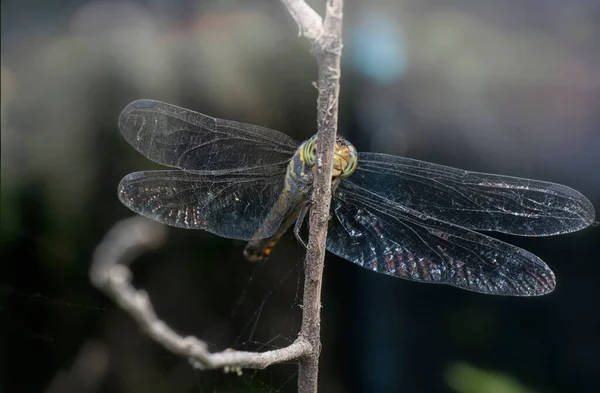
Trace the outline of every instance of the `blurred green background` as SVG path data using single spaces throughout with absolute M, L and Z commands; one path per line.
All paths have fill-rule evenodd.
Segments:
M 117 200 L 116 185 L 129 172 L 156 167 L 122 140 L 116 125 L 121 108 L 138 97 L 161 100 L 214 116 L 278 129 L 302 141 L 316 132 L 316 66 L 309 47 L 282 5 L 277 0 L 227 1 L 14 0 L 1 2 L 1 161 L 0 390 L 6 392 L 295 392 L 296 366 L 283 364 L 263 371 L 245 371 L 243 376 L 193 370 L 185 360 L 173 356 L 144 337 L 132 321 L 89 283 L 87 273 L 93 249 L 117 220 L 133 215 Z M 367 2 L 346 0 L 339 131 L 360 150 L 391 153 L 467 169 L 554 181 L 582 191 L 598 209 L 600 202 L 600 4 L 597 0 L 545 1 L 521 0 L 379 0 Z M 499 237 L 539 255 L 557 273 L 557 291 L 543 298 L 505 298 L 480 295 L 448 287 L 414 283 L 374 274 L 329 254 L 327 259 L 324 286 L 320 387 L 323 392 L 596 392 L 600 370 L 600 314 L 596 311 L 600 292 L 600 230 L 594 226 L 578 233 L 548 238 Z M 303 251 L 290 234 L 285 236 L 267 263 L 257 266 L 243 260 L 243 243 L 193 231 L 171 229 L 167 246 L 141 257 L 134 266 L 135 284 L 148 290 L 159 314 L 179 331 L 206 339 L 214 350 L 228 348 L 263 350 L 282 346 L 294 340 L 299 329 Z M 319 1 L 310 1 L 320 13 L 325 6 Z

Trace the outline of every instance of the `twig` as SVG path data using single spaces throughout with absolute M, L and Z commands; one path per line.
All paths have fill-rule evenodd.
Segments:
M 156 315 L 146 292 L 135 288 L 131 283 L 131 272 L 127 265 L 143 251 L 160 246 L 164 242 L 166 229 L 162 226 L 140 217 L 131 218 L 115 224 L 97 248 L 92 263 L 90 273 L 91 281 L 130 314 L 147 334 L 172 352 L 189 358 L 194 366 L 204 369 L 223 368 L 227 370 L 238 370 L 242 368 L 264 368 L 270 365 L 296 359 L 300 361 L 299 366 L 298 388 L 300 393 L 316 393 L 318 385 L 318 361 L 321 347 L 320 338 L 320 312 L 322 279 L 331 196 L 331 173 L 337 126 L 340 70 L 342 11 L 343 0 L 327 0 L 324 20 L 303 0 L 282 0 L 299 27 L 300 34 L 311 41 L 318 65 L 319 74 L 317 111 L 318 137 L 317 164 L 314 173 L 308 247 L 306 261 L 302 327 L 298 338 L 288 347 L 260 353 L 230 350 L 214 353 L 209 352 L 206 343 L 192 336 L 180 336 Z
M 331 196 L 331 178 L 332 162 L 337 130 L 340 69 L 342 42 L 341 29 L 343 0 L 327 0 L 323 26 L 315 27 L 315 18 L 310 16 L 315 12 L 300 12 L 310 8 L 303 0 L 282 0 L 300 28 L 300 32 L 311 41 L 318 65 L 319 77 L 318 86 L 317 119 L 318 129 L 317 164 L 313 179 L 312 206 L 310 215 L 303 304 L 303 317 L 300 335 L 310 343 L 313 351 L 302 358 L 299 365 L 298 388 L 300 393 L 317 393 L 318 383 L 318 364 L 321 346 L 320 337 L 320 317 L 322 281 Z
M 230 350 L 213 353 L 209 352 L 206 343 L 192 336 L 182 337 L 156 316 L 147 293 L 142 290 L 137 290 L 131 283 L 131 272 L 127 265 L 142 252 L 160 246 L 166 238 L 166 230 L 164 226 L 136 216 L 119 222 L 111 229 L 97 248 L 92 263 L 90 274 L 93 284 L 103 291 L 132 316 L 144 331 L 153 339 L 174 353 L 189 358 L 193 365 L 202 369 L 212 369 L 223 368 L 234 370 L 241 368 L 250 368 L 261 369 L 273 364 L 280 363 L 296 359 L 311 351 L 310 344 L 301 337 L 285 348 L 260 353 Z
M 316 41 L 321 36 L 323 29 L 323 18 L 303 0 L 298 1 L 296 0 L 281 0 L 286 7 L 293 18 L 296 22 L 299 28 L 299 35 L 307 38 L 312 41 Z

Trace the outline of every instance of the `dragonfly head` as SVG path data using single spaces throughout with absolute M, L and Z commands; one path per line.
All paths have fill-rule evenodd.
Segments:
M 354 146 L 344 138 L 338 136 L 336 140 L 333 159 L 332 176 L 335 179 L 339 177 L 344 178 L 348 177 L 356 170 L 358 161 L 358 155 Z M 316 135 L 305 142 L 303 149 L 303 157 L 306 164 L 311 167 L 316 163 L 316 147 L 317 137 Z
M 334 150 L 332 176 L 334 179 L 338 177 L 345 178 L 353 174 L 357 167 L 358 161 L 358 155 L 354 146 L 344 138 L 338 136 Z

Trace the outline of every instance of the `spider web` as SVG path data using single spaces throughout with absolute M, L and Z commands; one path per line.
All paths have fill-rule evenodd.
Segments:
M 301 316 L 300 309 L 302 289 L 303 263 L 304 250 L 298 245 L 284 239 L 275 251 L 271 259 L 263 263 L 257 264 L 240 293 L 230 315 L 230 328 L 237 333 L 232 345 L 235 349 L 260 352 L 277 349 L 290 345 L 297 336 L 300 328 Z M 219 391 L 224 387 L 231 389 L 226 391 L 289 392 L 296 391 L 297 366 L 294 362 L 270 367 L 265 370 L 243 370 L 243 374 L 230 378 L 211 378 L 209 385 Z M 295 263 L 291 264 L 286 255 L 294 255 Z M 202 372 L 198 372 L 199 378 L 207 378 Z M 226 333 L 218 341 L 226 341 Z
M 291 392 L 296 390 L 297 365 L 293 363 L 272 366 L 264 370 L 243 370 L 240 375 L 234 372 L 195 370 L 187 360 L 171 354 L 142 334 L 129 316 L 93 288 L 89 288 L 85 296 L 45 285 L 22 287 L 18 283 L 2 282 L 0 286 L 1 306 L 4 316 L 8 317 L 9 335 L 9 373 L 19 374 L 19 368 L 35 350 L 42 359 L 39 369 L 45 375 L 37 375 L 35 365 L 29 371 L 45 384 L 40 387 L 51 393 L 77 383 L 81 370 L 91 373 L 101 364 L 105 369 L 97 371 L 95 385 L 85 392 L 153 391 L 190 392 Z M 141 257 L 133 265 L 135 286 L 148 291 L 158 316 L 182 335 L 194 335 L 208 343 L 211 351 L 220 351 L 229 348 L 252 351 L 264 351 L 285 347 L 297 337 L 301 317 L 300 306 L 301 302 L 304 249 L 285 235 L 270 260 L 260 264 L 247 263 L 241 255 L 243 242 L 221 252 L 227 255 L 209 275 L 202 269 L 199 275 L 195 268 L 220 260 L 218 255 L 208 255 L 203 263 L 188 262 L 185 253 L 175 261 L 167 256 L 191 237 L 198 244 L 196 231 L 156 252 Z M 186 322 L 186 314 L 194 315 L 197 303 L 177 301 L 178 292 L 171 296 L 162 284 L 181 280 L 182 271 L 192 281 L 198 281 L 199 290 L 185 297 L 203 299 L 195 317 Z M 227 284 L 217 293 L 209 294 L 202 290 L 203 284 L 216 278 L 226 277 Z M 37 239 L 27 239 L 48 259 L 65 263 L 64 256 L 56 255 Z M 23 379 L 10 376 L 3 387 L 21 386 Z M 83 265 L 79 279 L 87 281 L 87 265 Z M 148 381 L 140 383 L 121 380 L 138 379 L 142 374 Z M 188 284 L 184 282 L 179 285 L 186 291 Z M 62 284 L 67 284 L 75 277 L 69 277 Z M 204 310 L 214 300 L 215 306 Z M 170 275 L 174 268 L 179 274 Z M 38 386 L 30 391 L 40 391 Z

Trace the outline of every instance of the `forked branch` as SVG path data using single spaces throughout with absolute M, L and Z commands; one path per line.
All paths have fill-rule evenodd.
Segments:
M 313 42 L 317 40 L 321 35 L 323 31 L 323 18 L 303 0 L 281 0 L 282 2 L 287 8 L 290 14 L 296 22 L 299 28 L 299 35 L 305 37 Z
M 146 292 L 135 288 L 131 282 L 131 272 L 128 266 L 136 257 L 145 251 L 162 246 L 166 237 L 166 227 L 138 216 L 117 222 L 111 229 L 97 248 L 94 255 L 90 275 L 93 284 L 103 291 L 136 320 L 138 324 L 149 336 L 172 352 L 188 358 L 194 366 L 204 369 L 230 368 L 228 369 L 245 368 L 261 369 L 270 365 L 296 359 L 310 352 L 310 345 L 301 338 L 285 348 L 264 352 L 250 352 L 230 350 L 213 353 L 209 352 L 207 344 L 193 336 L 184 337 L 178 334 L 157 316 Z
M 313 393 L 317 392 L 318 362 L 321 347 L 320 338 L 320 313 L 322 280 L 331 195 L 331 171 L 337 128 L 341 49 L 342 0 L 327 0 L 324 20 L 303 0 L 281 0 L 299 27 L 300 35 L 310 39 L 319 69 L 317 111 L 318 141 L 316 169 L 314 173 L 304 290 L 302 327 L 298 338 L 288 347 L 260 353 L 229 350 L 210 354 L 206 342 L 192 336 L 183 337 L 179 335 L 156 315 L 146 291 L 135 289 L 131 282 L 131 272 L 128 266 L 134 258 L 146 250 L 158 247 L 164 242 L 166 231 L 164 227 L 140 217 L 124 220 L 116 224 L 97 248 L 92 263 L 90 274 L 92 282 L 131 315 L 145 332 L 170 351 L 190 359 L 194 366 L 205 369 L 223 368 L 233 370 L 244 368 L 264 368 L 270 365 L 297 359 L 299 363 L 298 389 L 300 393 Z

